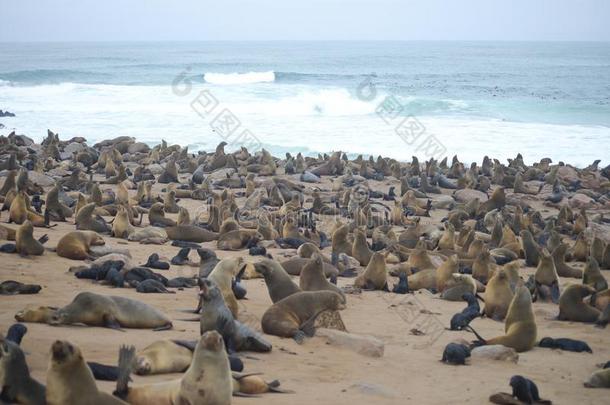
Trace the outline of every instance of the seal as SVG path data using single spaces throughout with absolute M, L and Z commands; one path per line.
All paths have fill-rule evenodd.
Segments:
M 42 255 L 44 252 L 44 248 L 43 244 L 48 240 L 48 236 L 46 235 L 37 240 L 33 236 L 33 225 L 29 220 L 25 220 L 16 231 L 16 250 L 21 256 L 38 255 Z
M 571 321 L 592 323 L 597 321 L 601 313 L 599 310 L 583 302 L 583 298 L 584 298 L 595 293 L 595 289 L 587 285 L 575 284 L 570 284 L 564 291 L 559 300 L 559 313 L 558 320 Z
M 464 344 L 452 343 L 448 343 L 444 349 L 441 361 L 444 363 L 455 365 L 466 365 L 466 359 L 470 357 L 471 355 L 470 349 Z
M 471 321 L 480 316 L 480 307 L 478 303 L 477 298 L 471 293 L 467 293 L 462 295 L 462 299 L 467 302 L 468 306 L 459 313 L 453 315 L 450 321 L 450 330 L 463 330 L 469 325 Z
M 599 370 L 595 372 L 584 382 L 584 386 L 588 388 L 610 388 L 610 367 L 605 369 Z
M 520 232 L 522 247 L 525 254 L 525 261 L 527 266 L 538 266 L 540 258 L 540 249 L 538 245 L 534 240 L 533 236 L 529 230 L 523 230 Z
M 0 336 L 0 387 L 2 387 L 0 398 L 3 402 L 37 405 L 42 405 L 46 404 L 45 398 L 46 394 L 45 387 L 35 379 L 31 377 L 24 353 L 19 346 L 19 343 Z
M 374 252 L 368 246 L 366 238 L 366 234 L 362 230 L 358 229 L 354 233 L 355 235 L 352 247 L 352 256 L 359 262 L 361 266 L 367 266 L 369 263 Z
M 149 209 L 148 216 L 149 224 L 153 226 L 160 227 L 173 227 L 177 225 L 176 221 L 165 217 L 164 206 L 162 202 L 157 202 L 152 205 Z
M 479 340 L 477 343 L 487 345 L 500 344 L 514 349 L 518 352 L 523 352 L 532 349 L 536 341 L 537 329 L 535 318 L 532 308 L 532 298 L 528 288 L 520 285 L 517 289 L 510 305 L 508 311 L 505 321 L 505 335 L 489 339 L 484 339 L 475 332 L 475 334 Z M 469 329 L 474 332 L 471 326 Z
M 230 258 L 221 260 L 214 268 L 207 278 L 209 280 L 213 282 L 221 291 L 225 302 L 227 306 L 231 311 L 234 317 L 237 318 L 238 314 L 238 306 L 237 299 L 232 289 L 233 279 L 240 271 L 245 266 L 241 257 L 239 258 Z
M 535 403 L 546 404 L 550 404 L 550 401 L 545 401 L 540 398 L 538 389 L 536 385 L 533 381 L 520 375 L 516 375 L 511 377 L 509 384 L 512 388 L 512 397 L 516 398 L 523 403 L 530 404 Z
M 245 230 L 233 230 L 220 235 L 217 244 L 218 249 L 225 250 L 239 250 L 255 246 L 259 241 L 263 240 L 263 235 L 255 231 Z
M 593 353 L 591 349 L 587 343 L 583 341 L 566 338 L 559 338 L 555 339 L 548 337 L 544 337 L 546 338 L 541 339 L 538 345 L 540 347 L 556 349 L 575 352 L 584 352 Z
M 126 209 L 122 206 L 119 206 L 118 211 L 113 222 L 110 236 L 123 239 L 128 239 L 131 234 L 135 232 L 135 228 L 131 223 Z
M 314 254 L 307 265 L 304 266 L 300 274 L 299 285 L 302 291 L 312 291 L 327 290 L 336 292 L 342 296 L 345 301 L 345 296 L 342 290 L 327 280 L 323 272 L 323 260 L 321 254 Z
M 14 317 L 16 321 L 20 322 L 43 323 L 49 323 L 53 315 L 58 309 L 57 307 L 41 306 L 29 306 L 17 312 Z
M 309 262 L 309 258 L 297 257 L 293 257 L 283 262 L 282 261 L 281 265 L 285 270 L 289 274 L 293 276 L 299 276 L 304 266 Z M 333 265 L 325 261 L 324 264 L 324 273 L 325 277 L 337 276 L 339 274 L 339 270 Z
M 371 258 L 364 272 L 354 280 L 354 285 L 357 287 L 370 290 L 383 290 L 388 291 L 387 276 L 386 264 L 384 255 L 379 252 L 375 252 Z
M 301 291 L 300 287 L 295 284 L 288 273 L 284 270 L 284 266 L 272 259 L 265 259 L 255 264 L 254 263 L 255 271 L 263 276 L 272 302 L 275 303 L 291 295 Z M 304 259 L 308 261 L 310 259 Z
M 267 383 L 258 373 L 243 374 L 232 372 L 233 380 L 233 396 L 245 396 L 261 394 L 270 392 L 277 393 L 293 393 L 293 391 L 280 389 L 280 383 L 277 379 Z
M 99 405 L 125 405 L 125 402 L 107 393 L 98 390 L 94 377 L 90 369 L 85 362 L 80 349 L 76 346 L 66 341 L 58 341 L 54 342 L 51 348 L 51 357 L 47 373 L 46 396 L 46 402 L 50 405 L 87 403 Z
M 197 252 L 200 258 L 199 271 L 199 277 L 202 278 L 208 277 L 208 276 L 218 263 L 220 261 L 214 251 L 210 249 L 206 248 L 197 248 Z
M 498 270 L 494 276 L 488 282 L 484 295 L 485 303 L 483 313 L 488 317 L 497 321 L 503 320 L 505 318 L 514 295 L 506 269 L 503 268 Z
M 597 292 L 602 291 L 608 289 L 608 284 L 605 278 L 601 273 L 598 262 L 593 256 L 589 256 L 587 263 L 583 272 L 583 284 L 593 287 Z
M 175 373 L 182 373 L 186 371 L 192 362 L 193 353 L 198 341 L 168 340 L 160 340 L 154 342 L 136 353 L 135 359 L 134 372 L 139 375 L 149 375 Z M 231 370 L 239 372 L 243 370 L 243 364 L 238 357 L 229 356 Z
M 556 270 L 558 275 L 562 277 L 582 278 L 582 271 L 574 268 L 568 265 L 565 261 L 565 257 L 568 247 L 565 243 L 561 243 L 553 250 L 552 255 Z
M 47 210 L 51 218 L 56 221 L 66 221 L 66 218 L 71 218 L 73 215 L 72 209 L 67 206 L 59 201 L 59 188 L 56 184 L 53 188 L 51 188 L 47 194 L 45 202 Z
M 233 389 L 231 372 L 228 358 L 222 337 L 217 331 L 210 331 L 201 336 L 193 353 L 192 361 L 186 372 L 180 379 L 157 383 L 132 387 L 128 387 L 129 377 L 134 363 L 135 351 L 133 347 L 121 347 L 119 354 L 119 365 L 120 373 L 114 395 L 126 400 L 130 405 L 164 404 L 207 404 L 230 405 Z
M 261 321 L 263 332 L 272 335 L 292 338 L 299 344 L 303 343 L 306 336 L 313 336 L 315 332 L 314 324 L 317 317 L 324 311 L 336 311 L 344 309 L 346 306 L 341 295 L 331 291 L 302 291 L 291 295 L 275 303 L 269 308 L 264 313 Z
M 163 330 L 172 328 L 172 322 L 166 315 L 145 303 L 125 297 L 100 295 L 92 292 L 80 292 L 71 303 L 64 307 L 59 309 L 53 314 L 49 323 L 53 325 L 66 325 L 80 323 L 91 326 L 101 326 L 115 329 L 126 328 L 133 328 Z
M 76 229 L 84 231 L 92 231 L 100 233 L 110 233 L 112 229 L 110 226 L 101 216 L 97 215 L 94 216 L 94 212 L 97 207 L 96 203 L 92 202 L 84 206 L 77 211 L 75 218 Z
M 175 226 L 169 226 L 165 228 L 168 238 L 172 240 L 178 240 L 190 242 L 200 243 L 213 241 L 218 238 L 218 233 L 210 231 L 201 227 L 193 225 L 179 225 Z
M 39 285 L 33 284 L 23 284 L 23 283 L 11 280 L 8 280 L 0 283 L 0 295 L 6 295 L 29 294 L 36 294 L 43 288 Z
M 542 286 L 546 286 L 551 288 L 551 298 L 554 303 L 557 303 L 559 298 L 559 282 L 558 277 L 552 256 L 550 254 L 546 248 L 542 248 L 541 254 L 539 262 L 534 275 L 537 295 L 546 300 L 546 296 L 543 292 Z
M 222 335 L 229 353 L 246 350 L 248 351 L 267 352 L 271 351 L 272 347 L 262 336 L 254 331 L 244 324 L 234 319 L 233 315 L 227 307 L 225 303 L 221 292 L 215 284 L 209 280 L 204 280 L 200 279 L 200 297 L 204 303 L 200 321 L 200 333 L 202 334 L 210 330 L 215 330 Z
M 49 223 L 48 219 L 48 215 L 42 216 L 32 211 L 29 206 L 29 199 L 25 191 L 18 191 L 10 205 L 9 214 L 9 223 L 13 222 L 17 224 L 23 224 L 27 219 L 31 222 L 33 226 L 40 227 L 48 227 Z
M 453 273 L 445 283 L 445 287 L 441 294 L 440 298 L 445 300 L 454 301 L 462 300 L 463 294 L 470 294 L 475 295 L 477 292 L 477 285 L 475 280 L 470 275 L 464 274 Z
M 332 235 L 332 255 L 337 257 L 340 253 L 344 253 L 348 255 L 352 255 L 352 244 L 347 239 L 349 229 L 348 225 L 340 225 L 335 231 Z
M 65 234 L 58 242 L 56 250 L 58 256 L 76 260 L 81 260 L 92 259 L 91 250 L 91 246 L 100 246 L 105 244 L 103 238 L 93 231 L 73 231 Z
M 492 276 L 495 263 L 492 263 L 490 251 L 486 248 L 477 256 L 472 265 L 472 275 L 475 279 L 484 284 L 487 284 L 489 280 Z

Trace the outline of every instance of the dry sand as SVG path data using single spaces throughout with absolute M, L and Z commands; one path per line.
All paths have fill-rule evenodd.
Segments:
M 256 398 L 233 398 L 234 404 L 396 404 L 487 403 L 489 395 L 501 391 L 509 392 L 508 381 L 512 375 L 519 374 L 529 377 L 537 383 L 542 397 L 559 404 L 608 403 L 608 390 L 584 388 L 583 381 L 597 369 L 597 364 L 610 360 L 610 327 L 603 330 L 587 324 L 555 321 L 558 306 L 545 303 L 534 303 L 539 337 L 565 337 L 584 340 L 593 348 L 593 354 L 565 352 L 537 347 L 520 355 L 518 364 L 499 361 L 473 361 L 467 366 L 450 366 L 439 362 L 445 344 L 460 338 L 471 340 L 475 337 L 470 333 L 444 330 L 452 315 L 465 307 L 464 303 L 444 301 L 426 291 L 403 296 L 376 291 L 347 296 L 347 309 L 340 313 L 349 332 L 377 337 L 385 343 L 385 355 L 380 358 L 365 357 L 350 350 L 327 345 L 321 337 L 315 337 L 298 346 L 293 340 L 266 336 L 273 344 L 272 353 L 246 353 L 243 358 L 246 372 L 262 372 L 268 380 L 279 379 L 283 388 L 294 390 L 295 394 L 269 394 Z M 32 375 L 44 384 L 51 343 L 57 339 L 66 339 L 81 347 L 86 360 L 115 365 L 119 346 L 127 343 L 140 349 L 156 340 L 166 338 L 197 339 L 199 323 L 178 320 L 194 316 L 184 311 L 193 309 L 197 301 L 195 289 L 186 289 L 175 294 L 140 294 L 130 288 L 114 289 L 85 280 L 78 280 L 67 269 L 84 263 L 61 258 L 47 250 L 42 257 L 22 258 L 16 254 L 0 254 L 0 282 L 9 279 L 42 285 L 43 289 L 36 295 L 0 296 L 0 332 L 5 332 L 14 321 L 14 313 L 28 305 L 64 306 L 79 292 L 89 291 L 138 299 L 164 311 L 174 320 L 174 330 L 159 332 L 129 329 L 123 332 L 109 329 L 78 326 L 55 327 L 43 324 L 27 324 L 28 332 L 22 343 Z M 247 300 L 240 301 L 240 318 L 260 329 L 260 318 L 271 303 L 263 279 L 244 280 L 248 291 Z M 136 263 L 145 263 L 148 256 L 155 252 L 169 260 L 179 249 L 170 245 L 144 245 L 104 236 L 108 245 L 129 249 Z M 503 334 L 503 323 L 480 317 L 471 323 L 483 337 L 491 337 Z M 69 221 L 51 229 L 35 229 L 36 238 L 47 232 L 50 238 L 46 246 L 52 249 L 64 233 L 75 228 Z M 195 274 L 197 267 L 173 266 L 169 271 L 157 271 L 169 277 Z M 173 379 L 177 374 L 145 377 L 134 376 L 134 384 Z M 396 179 L 370 183 L 385 192 L 390 185 L 400 186 Z M 203 201 L 183 200 L 178 203 L 193 211 L 202 206 Z M 256 261 L 246 252 L 219 252 L 218 256 L 243 255 L 246 261 Z M 293 255 L 296 251 L 275 249 L 271 252 L 279 259 L 285 254 Z M 102 389 L 111 392 L 115 383 L 97 382 Z M 427 335 L 417 336 L 409 333 L 414 327 L 427 331 Z M 353 279 L 340 279 L 339 286 L 351 284 Z M 190 259 L 198 261 L 197 252 L 191 252 Z M 437 221 L 446 211 L 434 213 Z M 579 280 L 561 279 L 562 284 Z M 540 206 L 550 214 L 556 210 Z M 530 268 L 523 271 L 524 276 L 534 270 Z M 207 243 L 203 246 L 214 247 L 216 243 Z M 434 325 L 434 331 L 424 325 Z M 609 271 L 603 271 L 607 280 Z

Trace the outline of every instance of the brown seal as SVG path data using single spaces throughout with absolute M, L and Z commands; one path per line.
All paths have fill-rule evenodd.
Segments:
M 592 323 L 597 321 L 601 313 L 599 310 L 583 302 L 583 298 L 584 298 L 595 293 L 595 289 L 587 285 L 573 284 L 567 287 L 562 294 L 559 300 L 559 320 Z
M 301 272 L 303 267 L 309 262 L 309 259 L 301 257 L 293 257 L 285 261 L 281 262 L 281 265 L 285 270 L 288 274 L 295 276 L 299 276 Z M 339 271 L 336 267 L 326 261 L 324 264 L 324 273 L 326 277 L 330 277 L 334 275 L 338 275 Z
M 463 301 L 463 295 L 469 293 L 474 296 L 477 292 L 477 285 L 474 279 L 470 275 L 454 273 L 445 281 L 445 287 L 440 296 L 441 299 L 452 301 Z
M 141 375 L 161 374 L 179 372 L 183 372 L 188 368 L 192 361 L 193 353 L 190 349 L 171 340 L 160 340 L 154 342 L 136 353 L 135 366 L 134 370 L 136 374 Z
M 73 214 L 72 210 L 64 204 L 59 201 L 59 188 L 57 185 L 51 188 L 47 194 L 45 202 L 47 211 L 48 211 L 51 218 L 57 221 L 64 221 L 68 218 L 72 218 Z
M 299 285 L 303 291 L 310 291 L 327 290 L 337 292 L 345 299 L 343 291 L 334 284 L 328 281 L 324 275 L 323 270 L 323 260 L 321 254 L 314 254 L 307 265 L 306 264 L 300 274 Z
M 605 369 L 599 370 L 595 372 L 584 382 L 584 386 L 588 388 L 610 388 L 610 367 Z
M 597 260 L 592 256 L 590 256 L 584 269 L 582 279 L 584 284 L 594 288 L 597 292 L 604 290 L 608 288 L 608 284 L 605 278 L 601 273 Z
M 230 405 L 233 389 L 231 372 L 224 342 L 221 335 L 215 331 L 209 331 L 202 335 L 193 353 L 192 360 L 185 374 L 179 379 L 151 384 L 128 387 L 129 375 L 134 363 L 135 349 L 122 347 L 119 354 L 119 377 L 114 395 L 124 399 L 131 405 L 168 404 L 203 404 Z
M 178 224 L 173 220 L 165 217 L 164 208 L 163 203 L 157 202 L 152 205 L 149 210 L 148 216 L 149 224 L 154 226 L 167 227 L 173 227 Z
M 301 290 L 292 280 L 284 268 L 285 267 L 272 259 L 264 259 L 261 261 L 254 264 L 256 272 L 262 274 L 265 280 L 270 297 L 273 303 L 277 302 L 288 296 L 301 291 Z M 309 259 L 303 259 L 308 262 L 309 262 Z
M 116 215 L 112 225 L 111 236 L 118 238 L 124 239 L 128 239 L 131 234 L 135 232 L 135 228 L 130 222 L 127 210 L 123 206 L 119 206 L 118 211 Z
M 349 229 L 348 225 L 343 225 L 338 227 L 332 235 L 332 254 L 337 256 L 341 253 L 344 253 L 348 255 L 352 255 L 352 244 L 347 239 Z
M 498 344 L 513 348 L 518 352 L 522 352 L 527 351 L 533 348 L 537 337 L 537 328 L 534 314 L 532 308 L 532 300 L 530 292 L 525 286 L 518 287 L 509 307 L 505 322 L 505 335 L 489 339 L 484 339 L 477 335 L 482 343 L 489 345 L 493 345 Z
M 265 333 L 281 337 L 291 337 L 298 343 L 303 343 L 305 336 L 313 336 L 315 332 L 314 325 L 316 319 L 323 311 L 336 311 L 344 309 L 346 306 L 341 295 L 331 291 L 302 291 L 291 295 L 275 303 L 269 308 L 265 312 L 261 320 L 262 328 Z
M 29 255 L 42 255 L 44 252 L 44 247 L 42 243 L 38 240 L 33 237 L 33 228 L 32 224 L 28 219 L 16 230 L 16 250 L 19 254 L 24 256 Z
M 109 394 L 99 390 L 97 386 L 91 370 L 86 364 L 80 349 L 76 346 L 66 341 L 58 341 L 54 342 L 51 348 L 51 357 L 47 373 L 46 388 L 46 402 L 50 405 L 77 404 L 84 403 L 98 405 L 104 405 L 125 404 L 127 403 Z
M 355 279 L 354 284 L 357 287 L 365 289 L 370 289 L 387 290 L 387 273 L 385 259 L 384 255 L 379 252 L 375 252 L 372 257 L 364 272 Z
M 511 288 L 509 277 L 505 268 L 498 270 L 492 278 L 487 283 L 484 297 L 485 301 L 485 305 L 483 311 L 487 317 L 491 318 L 498 321 L 504 319 L 507 313 L 514 294 Z
M 232 289 L 232 282 L 234 278 L 244 266 L 243 258 L 239 257 L 240 258 L 230 258 L 224 259 L 218 262 L 207 278 L 209 280 L 213 282 L 221 291 L 226 304 L 235 318 L 238 318 L 238 306 L 237 299 Z
M 9 222 L 13 222 L 17 224 L 23 224 L 27 219 L 31 222 L 33 226 L 40 227 L 48 227 L 48 219 L 34 212 L 30 208 L 28 195 L 23 191 L 19 191 L 15 196 L 11 203 L 9 211 Z
M 176 226 L 170 226 L 165 228 L 167 234 L 169 239 L 174 240 L 179 240 L 198 243 L 209 242 L 218 239 L 218 234 L 214 232 L 209 231 L 201 227 L 193 225 L 178 225 Z
M 92 231 L 102 233 L 108 233 L 111 231 L 111 227 L 99 216 L 94 213 L 96 209 L 96 203 L 92 202 L 80 208 L 76 214 L 75 219 L 76 229 L 84 231 Z
M 356 229 L 354 233 L 355 236 L 352 247 L 352 252 L 351 256 L 355 258 L 359 262 L 361 266 L 367 266 L 369 263 L 374 253 L 369 247 L 366 239 L 366 235 L 361 229 Z
M 58 242 L 56 251 L 59 256 L 75 260 L 84 260 L 92 258 L 90 251 L 91 246 L 100 246 L 106 244 L 102 237 L 93 231 L 73 231 L 65 234 Z
M 563 243 L 559 243 L 559 245 L 553 250 L 552 255 L 556 270 L 558 275 L 562 277 L 581 278 L 583 274 L 581 270 L 572 267 L 568 265 L 565 261 L 565 257 L 567 250 L 568 246 Z
M 263 239 L 263 235 L 253 230 L 233 230 L 223 234 L 218 238 L 217 247 L 222 250 L 239 250 L 251 247 Z
M 14 317 L 16 321 L 21 322 L 44 323 L 49 323 L 51 320 L 54 314 L 58 309 L 57 307 L 43 306 L 29 306 L 17 312 Z
M 168 329 L 172 328 L 172 322 L 166 315 L 154 308 L 142 302 L 128 298 L 115 296 L 109 296 L 88 292 L 82 292 L 77 295 L 71 303 L 64 307 L 59 309 L 53 314 L 49 323 L 53 325 L 65 325 L 81 323 L 91 326 L 101 326 L 116 329 L 125 328 L 148 329 Z

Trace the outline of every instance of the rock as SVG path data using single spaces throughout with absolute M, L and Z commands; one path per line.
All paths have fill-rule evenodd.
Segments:
M 484 202 L 488 200 L 488 198 L 486 194 L 480 191 L 472 189 L 462 189 L 456 191 L 453 195 L 456 200 L 463 203 L 466 203 L 478 198 L 480 202 Z
M 474 361 L 483 359 L 492 360 L 509 361 L 514 363 L 518 363 L 519 356 L 516 351 L 512 348 L 507 347 L 502 345 L 487 345 L 483 346 L 477 347 L 471 350 L 471 355 L 472 361 Z
M 579 176 L 578 173 L 573 167 L 563 165 L 565 166 L 560 166 L 557 172 L 557 176 L 562 180 L 569 182 L 571 182 L 579 180 Z
M 397 397 L 395 393 L 387 388 L 376 384 L 364 382 L 360 382 L 352 385 L 347 390 L 353 390 L 357 391 L 362 394 L 367 395 L 379 396 L 389 398 Z
M 358 335 L 331 329 L 320 328 L 316 330 L 316 335 L 325 338 L 328 344 L 335 346 L 343 347 L 363 355 L 371 357 L 382 357 L 384 353 L 384 343 L 375 337 L 364 335 Z
M 64 152 L 68 153 L 68 157 L 71 157 L 73 153 L 77 153 L 82 152 L 87 150 L 87 146 L 86 145 L 82 143 L 72 142 L 65 146 L 64 151 Z
M 0 129 L 4 129 L 5 127 L 1 122 L 0 125 Z
M 155 164 L 151 164 L 147 167 L 151 172 L 152 173 L 157 176 L 164 172 L 164 168 L 159 164 L 153 163 Z
M 20 146 L 24 146 L 28 147 L 34 144 L 34 140 L 24 135 L 17 135 L 13 133 L 9 135 L 9 138 L 15 145 Z
M 581 193 L 577 193 L 569 199 L 569 205 L 573 208 L 586 208 L 591 206 L 594 204 L 594 200 L 586 195 Z
M 347 332 L 347 330 L 343 322 L 339 311 L 323 311 L 316 319 L 314 325 L 316 329 L 323 328 L 331 329 L 340 331 Z
M 308 171 L 305 171 L 304 173 L 299 176 L 300 181 L 311 183 L 317 183 L 321 182 L 321 178 L 316 175 Z
M 451 196 L 445 195 L 441 195 L 437 197 L 436 197 L 434 201 L 432 203 L 432 207 L 436 209 L 449 209 L 455 201 L 454 200 Z
M 136 142 L 134 143 L 129 145 L 127 150 L 129 154 L 140 153 L 146 153 L 150 152 L 150 147 L 146 144 L 142 142 Z
M 223 168 L 215 171 L 209 174 L 207 178 L 210 182 L 221 180 L 233 175 L 236 171 L 235 169 L 231 168 Z
M 15 114 L 8 111 L 4 111 L 0 110 L 0 117 L 15 117 Z
M 28 177 L 30 181 L 31 181 L 35 184 L 42 187 L 50 187 L 54 185 L 55 184 L 55 180 L 51 177 L 47 175 L 37 172 L 33 171 L 29 171 L 28 173 Z

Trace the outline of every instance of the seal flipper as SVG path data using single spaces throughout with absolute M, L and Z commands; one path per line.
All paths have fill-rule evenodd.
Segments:
M 113 395 L 124 400 L 127 397 L 129 389 L 128 384 L 131 380 L 130 376 L 135 365 L 135 346 L 121 346 L 119 351 L 118 368 L 118 375 L 116 387 Z
M 294 393 L 294 391 L 290 390 L 281 389 L 279 380 L 273 380 L 267 384 L 268 386 L 269 391 L 275 393 Z
M 552 301 L 554 304 L 558 304 L 559 302 L 560 294 L 559 285 L 557 281 L 556 281 L 552 284 L 551 289 L 551 297 Z
M 115 330 L 124 331 L 121 327 L 120 323 L 111 315 L 107 314 L 106 313 L 103 317 L 104 326 L 108 328 L 115 329 Z
M 6 340 L 12 341 L 13 342 L 19 346 L 21 342 L 23 337 L 27 332 L 27 327 L 24 325 L 20 323 L 16 323 L 11 326 L 8 331 L 6 335 Z
M 293 338 L 297 344 L 303 344 L 306 337 L 307 337 L 305 333 L 300 330 L 297 330 L 293 336 Z

